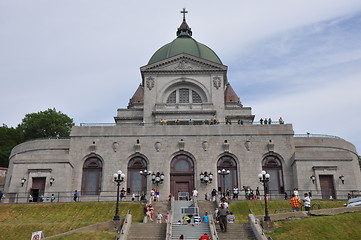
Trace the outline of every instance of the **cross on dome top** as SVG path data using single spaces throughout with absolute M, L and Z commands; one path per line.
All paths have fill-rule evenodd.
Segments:
M 183 21 L 181 25 L 177 30 L 177 34 L 176 32 L 177 37 L 182 37 L 187 36 L 185 37 L 190 37 L 192 36 L 192 32 L 191 29 L 186 22 L 185 15 L 185 14 L 189 12 L 185 10 L 185 8 L 183 8 L 183 9 L 180 13 L 184 14 L 183 15 Z
M 181 12 L 183 15 L 183 21 L 185 21 L 185 14 L 189 12 L 185 10 L 185 8 L 183 8 L 183 10 Z

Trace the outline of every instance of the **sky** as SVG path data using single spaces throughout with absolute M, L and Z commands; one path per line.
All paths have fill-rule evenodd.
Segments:
M 145 65 L 156 50 L 175 39 L 175 34 L 182 21 L 181 9 L 185 8 L 188 12 L 186 18 L 195 39 L 213 49 L 228 68 L 228 80 L 240 98 L 244 106 L 251 107 L 256 120 L 267 117 L 276 120 L 281 116 L 287 123 L 292 123 L 296 134 L 314 133 L 337 136 L 351 142 L 361 151 L 361 110 L 361 0 L 355 0 L 234 0 L 220 2 L 211 0 L 184 1 L 156 0 L 152 1 L 86 0 L 0 0 L 0 123 L 14 128 L 20 123 L 26 114 L 54 108 L 72 118 L 77 125 L 81 123 L 113 123 L 118 108 L 126 108 L 129 100 L 141 82 L 140 67 Z

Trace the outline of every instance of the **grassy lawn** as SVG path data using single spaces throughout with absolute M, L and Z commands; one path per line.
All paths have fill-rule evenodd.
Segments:
M 31 233 L 40 230 L 44 232 L 45 237 L 51 236 L 96 223 L 108 221 L 113 219 L 115 208 L 115 203 L 111 202 L 99 203 L 63 203 L 41 204 L 0 204 L 0 239 L 23 240 L 31 239 Z M 129 208 L 133 216 L 133 221 L 141 221 L 143 218 L 143 208 L 141 204 L 137 203 L 120 203 L 119 208 L 119 216 L 124 217 Z M 73 234 L 74 238 L 58 238 L 61 239 L 99 239 L 101 238 L 91 238 L 86 234 Z M 92 235 L 102 235 L 101 231 L 95 231 Z M 113 239 L 116 234 L 112 233 Z
M 307 239 L 314 240 L 312 239 L 323 240 L 350 240 L 361 239 L 361 233 L 360 229 L 361 225 L 361 212 L 357 212 L 355 213 L 348 213 L 332 216 L 325 216 L 311 217 L 304 219 L 284 221 L 280 221 L 276 222 L 276 229 L 273 233 L 269 234 L 274 240 L 280 240 L 291 239 L 295 240 L 300 239 Z
M 251 209 L 256 216 L 260 215 L 264 215 L 264 201 L 243 201 L 239 202 L 234 202 L 230 204 L 229 208 L 233 213 L 236 217 L 236 222 L 244 222 L 242 223 L 248 222 L 249 209 Z M 343 204 L 347 202 L 344 200 L 312 200 L 311 205 L 316 204 L 317 203 L 321 205 L 321 209 L 334 208 L 344 207 Z M 272 200 L 268 202 L 269 214 L 273 214 L 277 209 L 291 209 L 291 206 L 287 200 Z

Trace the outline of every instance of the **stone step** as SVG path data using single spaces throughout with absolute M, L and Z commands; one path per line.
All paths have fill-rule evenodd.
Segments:
M 204 212 L 208 212 L 208 215 L 212 215 L 214 212 L 216 208 L 216 202 L 209 201 L 203 200 L 198 200 L 198 204 L 200 215 L 201 216 L 202 216 L 206 213 Z
M 198 224 L 193 226 L 191 225 L 180 225 L 174 224 L 172 230 L 172 239 L 176 239 L 180 238 L 178 237 L 183 234 L 185 239 L 197 239 L 205 233 L 207 233 L 209 236 L 210 234 L 209 226 L 206 224 Z
M 228 223 L 227 226 L 227 232 L 222 232 L 219 226 L 219 224 L 216 225 L 216 229 L 220 240 L 226 239 L 229 240 L 256 240 L 256 238 L 251 228 L 248 223 Z
M 164 240 L 166 236 L 166 224 L 164 223 L 156 224 L 158 223 L 137 223 L 133 222 L 130 229 L 127 239 L 160 239 Z

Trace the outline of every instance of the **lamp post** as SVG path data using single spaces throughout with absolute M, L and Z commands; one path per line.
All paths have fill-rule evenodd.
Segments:
M 52 176 L 50 179 L 50 186 L 52 186 L 52 185 L 55 180 Z
M 315 183 L 316 178 L 313 174 L 310 178 L 313 184 Z
M 223 195 L 225 198 L 225 192 L 226 194 L 225 189 L 225 176 L 230 174 L 230 170 L 229 170 L 221 169 L 223 170 L 218 170 L 218 174 L 222 176 L 223 178 L 223 182 L 222 187 Z
M 162 184 L 164 180 L 165 176 L 163 173 L 157 172 L 158 173 L 153 173 L 152 176 L 152 180 L 153 184 L 157 184 L 157 187 L 159 183 Z
M 116 174 L 115 172 L 113 176 L 115 182 L 117 183 L 117 196 L 116 209 L 115 214 L 113 220 L 120 220 L 119 213 L 119 196 L 120 198 L 119 191 L 120 185 L 124 180 L 125 174 L 120 170 L 118 170 Z
M 258 177 L 260 181 L 261 183 L 262 181 L 264 188 L 264 192 L 265 208 L 265 212 L 264 221 L 270 221 L 270 217 L 268 211 L 267 193 L 267 188 L 266 184 L 268 183 L 270 178 L 270 174 L 266 173 L 267 172 L 263 170 L 259 175 L 258 173 Z
M 341 179 L 342 184 L 344 184 L 345 178 L 342 174 L 341 176 L 339 176 L 340 181 Z
M 21 180 L 21 185 L 23 188 L 24 183 L 25 185 L 26 180 L 27 179 L 23 178 Z
M 201 182 L 207 184 L 207 183 L 211 183 L 213 179 L 213 175 L 210 171 L 209 174 L 206 170 L 203 174 L 203 172 L 200 173 L 200 178 Z

